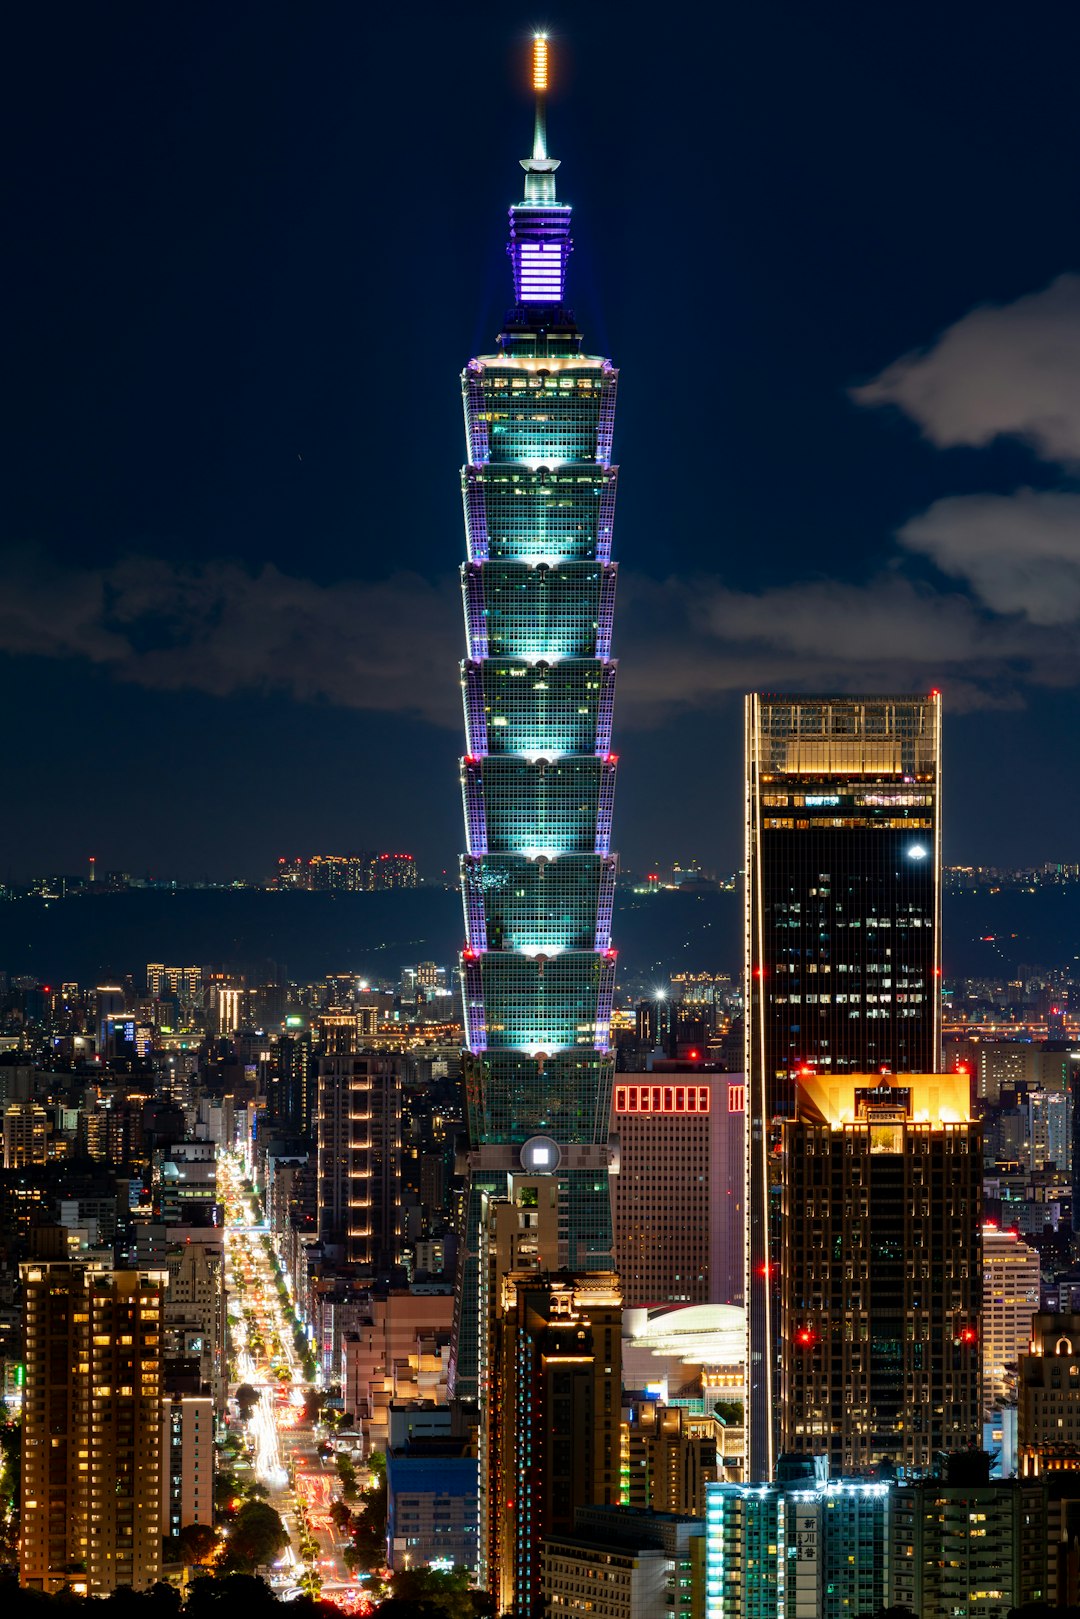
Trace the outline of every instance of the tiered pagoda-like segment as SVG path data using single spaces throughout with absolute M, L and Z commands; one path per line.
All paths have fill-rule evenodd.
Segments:
M 466 941 L 462 956 L 470 1149 L 470 1227 L 479 1214 L 478 1192 L 519 1169 L 557 1174 L 560 1192 L 560 1262 L 575 1270 L 612 1268 L 607 1146 L 613 1058 L 608 1039 L 616 960 L 610 937 L 616 866 L 610 843 L 616 762 L 611 747 L 615 669 L 611 647 L 616 568 L 610 559 L 616 476 L 611 451 L 617 373 L 607 359 L 587 356 L 564 295 L 572 210 L 555 199 L 556 160 L 548 157 L 545 137 L 546 41 L 533 46 L 537 115 L 533 155 L 523 161 L 526 196 L 509 210 L 514 299 L 494 354 L 473 359 L 462 375 L 468 460 L 462 476 L 468 559 L 462 570 L 467 652 L 462 668 L 467 752 L 462 765 L 467 854 L 461 859 Z M 457 1346 L 459 1387 L 469 1384 L 464 1321 Z

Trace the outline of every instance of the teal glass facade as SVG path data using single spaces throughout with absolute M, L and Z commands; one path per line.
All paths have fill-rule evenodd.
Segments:
M 520 1165 L 520 1149 L 534 1136 L 556 1143 L 560 1197 L 560 1262 L 575 1270 L 610 1270 L 613 1246 L 606 1152 L 614 1061 L 609 1030 L 616 965 L 611 933 L 616 863 L 610 847 L 615 774 L 612 729 L 616 667 L 611 652 L 616 571 L 610 550 L 617 475 L 611 456 L 617 372 L 607 359 L 587 355 L 564 294 L 572 211 L 555 200 L 554 169 L 539 120 L 534 156 L 524 160 L 526 197 L 509 211 L 515 298 L 494 353 L 470 360 L 462 377 L 467 461 L 461 475 L 467 556 L 461 575 L 467 651 L 461 668 L 466 746 L 461 775 L 467 850 L 460 865 L 466 942 L 461 956 L 470 1178 L 456 1340 L 456 1387 L 470 1393 L 475 1377 L 475 1234 L 483 1189 L 497 1190 Z

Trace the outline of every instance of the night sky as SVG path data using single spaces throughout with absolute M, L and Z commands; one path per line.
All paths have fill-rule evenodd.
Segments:
M 411 848 L 431 876 L 454 863 L 461 840 L 458 790 L 462 427 L 458 375 L 469 355 L 491 350 L 510 291 L 505 222 L 532 136 L 526 41 L 536 25 L 554 36 L 549 142 L 576 219 L 569 292 L 591 351 L 612 354 L 622 373 L 616 430 L 620 777 L 616 840 L 628 866 L 690 858 L 733 870 L 741 853 L 741 694 L 748 689 L 944 691 L 946 859 L 997 864 L 1079 857 L 1072 807 L 1080 787 L 1080 109 L 1075 90 L 1080 14 L 1073 5 L 773 4 L 641 8 L 602 0 L 556 5 L 132 4 L 12 7 L 3 25 L 5 455 L 0 488 L 0 678 L 6 722 L 0 878 L 105 867 L 183 876 L 259 876 L 283 853 Z

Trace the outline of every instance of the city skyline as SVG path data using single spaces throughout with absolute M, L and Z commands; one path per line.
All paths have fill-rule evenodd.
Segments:
M 17 174 L 13 394 L 23 402 L 11 439 L 0 656 L 14 701 L 34 704 L 20 735 L 21 808 L 5 807 L 5 842 L 28 868 L 76 869 L 92 850 L 105 865 L 229 871 L 254 843 L 260 867 L 289 847 L 413 846 L 427 869 L 452 867 L 455 816 L 429 788 L 454 770 L 456 714 L 438 676 L 459 634 L 447 543 L 457 516 L 442 479 L 411 493 L 407 548 L 397 494 L 412 454 L 363 379 L 392 365 L 399 334 L 435 288 L 445 311 L 427 334 L 432 375 L 499 320 L 492 237 L 467 229 L 509 200 L 496 165 L 469 161 L 469 209 L 456 188 L 417 183 L 450 126 L 471 154 L 512 128 L 521 71 L 501 72 L 533 20 L 478 4 L 467 25 L 422 5 L 423 48 L 393 18 L 368 29 L 343 13 L 310 22 L 264 8 L 252 63 L 248 28 L 220 27 L 207 60 L 197 10 L 166 35 L 160 20 L 88 29 L 74 10 L 58 43 L 25 14 L 13 115 L 33 157 Z M 944 690 L 947 705 L 946 858 L 993 864 L 1071 857 L 1061 814 L 1075 767 L 1053 740 L 1076 723 L 1071 659 L 1073 464 L 1067 384 L 1038 358 L 1071 342 L 1078 240 L 1065 95 L 1034 93 L 1033 52 L 1052 76 L 1065 58 L 1035 26 L 1017 44 L 938 18 L 932 61 L 918 33 L 839 5 L 822 24 L 780 6 L 776 18 L 706 19 L 690 53 L 677 20 L 653 19 L 647 44 L 602 6 L 548 19 L 567 66 L 557 105 L 585 219 L 575 258 L 582 321 L 642 379 L 620 418 L 636 489 L 626 530 L 620 632 L 638 651 L 620 698 L 620 734 L 632 738 L 620 799 L 620 845 L 631 866 L 689 851 L 726 870 L 738 864 L 738 699 L 746 688 Z M 102 734 L 110 740 L 92 795 L 55 793 L 57 735 Z M 197 752 L 214 813 L 204 818 L 146 754 L 154 740 L 178 758 Z M 445 400 L 416 391 L 414 432 L 451 466 L 458 426 Z M 425 252 L 400 255 L 392 277 L 376 224 L 417 207 Z M 254 826 L 243 784 L 255 758 L 288 761 Z M 631 93 L 603 117 L 580 89 L 600 67 Z M 719 342 L 719 374 L 704 385 L 696 337 L 703 311 Z M 412 97 L 406 120 L 376 65 L 407 61 Z M 334 748 L 344 790 L 313 800 L 305 785 Z M 693 408 L 653 410 L 644 379 L 654 379 Z M 454 92 L 486 60 L 484 104 Z M 673 310 L 686 336 L 672 342 L 646 310 Z M 732 156 L 716 168 L 685 159 L 717 145 Z M 157 62 L 160 89 L 149 97 L 135 64 Z M 392 789 L 363 790 L 372 757 Z M 1023 781 L 1034 761 L 1044 788 L 1032 801 Z M 957 375 L 990 378 L 973 402 Z M 663 115 L 678 71 L 679 117 Z M 707 471 L 673 479 L 680 458 Z
M 451 20 L 424 1 L 407 19 L 241 1 L 220 20 L 197 4 L 176 30 L 150 15 L 25 39 L 25 83 L 46 79 L 55 126 L 20 89 L 33 215 L 15 232 L 18 423 L 8 513 L 20 536 L 0 552 L 0 680 L 9 677 L 10 857 L 37 875 L 0 886 L 0 1550 L 18 1612 L 95 1594 L 154 1612 L 292 1603 L 355 1615 L 721 1619 L 1002 1619 L 1080 1610 L 1080 863 L 1020 849 L 1063 833 L 1080 699 L 1080 420 L 1070 350 L 1080 347 L 1080 272 L 1034 273 L 1060 235 L 985 229 L 984 205 L 1039 194 L 1028 182 L 1050 84 L 1014 106 L 1041 23 L 1014 46 L 955 20 L 794 6 L 636 34 L 611 2 L 519 26 L 487 0 Z M 184 861 L 233 862 L 240 847 L 259 881 L 185 883 Z M 458 374 L 465 456 L 444 455 Z M 493 200 L 528 128 L 523 181 Z M 132 877 L 155 846 L 178 880 Z M 457 880 L 437 851 L 456 819 Z M 1018 144 L 1014 169 L 993 160 L 1004 129 Z M 965 86 L 945 117 L 950 60 Z

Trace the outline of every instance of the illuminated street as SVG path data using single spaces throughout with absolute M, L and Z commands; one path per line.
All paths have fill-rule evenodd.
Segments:
M 316 1569 L 323 1583 L 323 1595 L 351 1612 L 366 1613 L 371 1600 L 350 1575 L 341 1556 L 343 1546 L 329 1514 L 339 1490 L 336 1469 L 319 1455 L 315 1434 L 305 1415 L 304 1398 L 311 1387 L 293 1341 L 294 1319 L 283 1304 L 265 1243 L 267 1229 L 255 1200 L 244 1191 L 242 1167 L 236 1156 L 221 1154 L 218 1161 L 220 1196 L 225 1205 L 229 1335 L 236 1373 L 229 1392 L 246 1383 L 258 1393 L 259 1399 L 242 1431 L 246 1434 L 251 1468 L 284 1522 L 291 1541 L 272 1581 L 283 1597 L 297 1591 L 305 1567 L 298 1553 L 303 1537 L 299 1508 L 305 1511 L 309 1533 L 319 1547 Z

